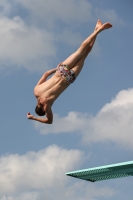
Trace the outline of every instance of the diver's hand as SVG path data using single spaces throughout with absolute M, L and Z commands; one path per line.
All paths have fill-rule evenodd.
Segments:
M 29 113 L 31 112 L 28 112 L 27 115 L 28 120 L 29 119 L 33 119 L 35 117 Z
M 58 68 L 62 63 L 62 62 L 58 64 L 56 68 L 57 71 Z

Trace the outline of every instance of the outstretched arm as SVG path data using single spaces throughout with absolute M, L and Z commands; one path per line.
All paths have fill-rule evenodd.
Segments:
M 39 85 L 46 81 L 47 77 L 51 75 L 56 72 L 56 70 L 57 68 L 53 69 L 52 69 L 44 73 L 43 75 L 37 84 L 38 85 Z
M 53 120 L 53 114 L 51 108 L 51 107 L 46 104 L 45 106 L 46 118 L 39 118 L 34 116 L 30 114 L 30 111 L 27 115 L 27 118 L 33 120 L 41 122 L 41 123 L 52 124 Z
M 34 116 L 29 113 L 27 114 L 27 118 L 33 120 L 41 122 L 41 123 L 52 124 L 51 120 L 50 122 L 49 120 L 46 116 L 46 118 L 39 118 Z

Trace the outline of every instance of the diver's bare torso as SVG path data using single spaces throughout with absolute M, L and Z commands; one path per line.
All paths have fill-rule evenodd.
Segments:
M 64 80 L 58 72 L 55 72 L 53 76 L 49 79 L 39 85 L 36 85 L 34 89 L 34 94 L 37 99 L 38 100 L 43 103 L 47 98 L 47 102 L 51 107 L 54 102 L 59 96 L 69 85 L 69 83 Z

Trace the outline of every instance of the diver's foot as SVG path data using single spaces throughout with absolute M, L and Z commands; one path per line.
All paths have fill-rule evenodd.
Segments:
M 112 24 L 108 22 L 103 24 L 102 23 L 102 27 L 101 25 L 97 30 L 99 32 L 104 31 L 102 30 L 108 29 L 112 27 Z
M 103 23 L 99 20 L 98 19 L 96 26 L 94 30 L 95 31 L 103 25 Z

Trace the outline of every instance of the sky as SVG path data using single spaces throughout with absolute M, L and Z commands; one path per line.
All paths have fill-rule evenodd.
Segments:
M 118 1 L 107 0 L 58 0 L 54 1 L 50 0 L 0 0 L 0 37 L 1 41 L 0 50 L 0 102 L 1 106 L 0 119 L 0 200 L 65 200 L 115 200 L 131 200 L 133 195 L 132 184 L 133 186 L 133 177 L 123 178 L 92 183 L 66 176 L 66 172 L 129 161 L 133 161 L 133 57 L 132 53 L 133 41 L 132 37 L 133 33 L 133 1 L 117 0 Z M 85 62 L 83 69 L 75 82 L 68 87 L 59 97 L 52 107 L 54 116 L 53 125 L 42 124 L 34 121 L 28 120 L 26 116 L 28 112 L 36 116 L 34 110 L 36 105 L 36 101 L 33 91 L 36 84 L 43 74 L 48 70 L 54 68 L 76 50 L 85 39 L 93 32 L 96 23 L 99 18 L 103 23 L 108 22 L 112 23 L 113 27 L 100 33 L 91 52 Z

